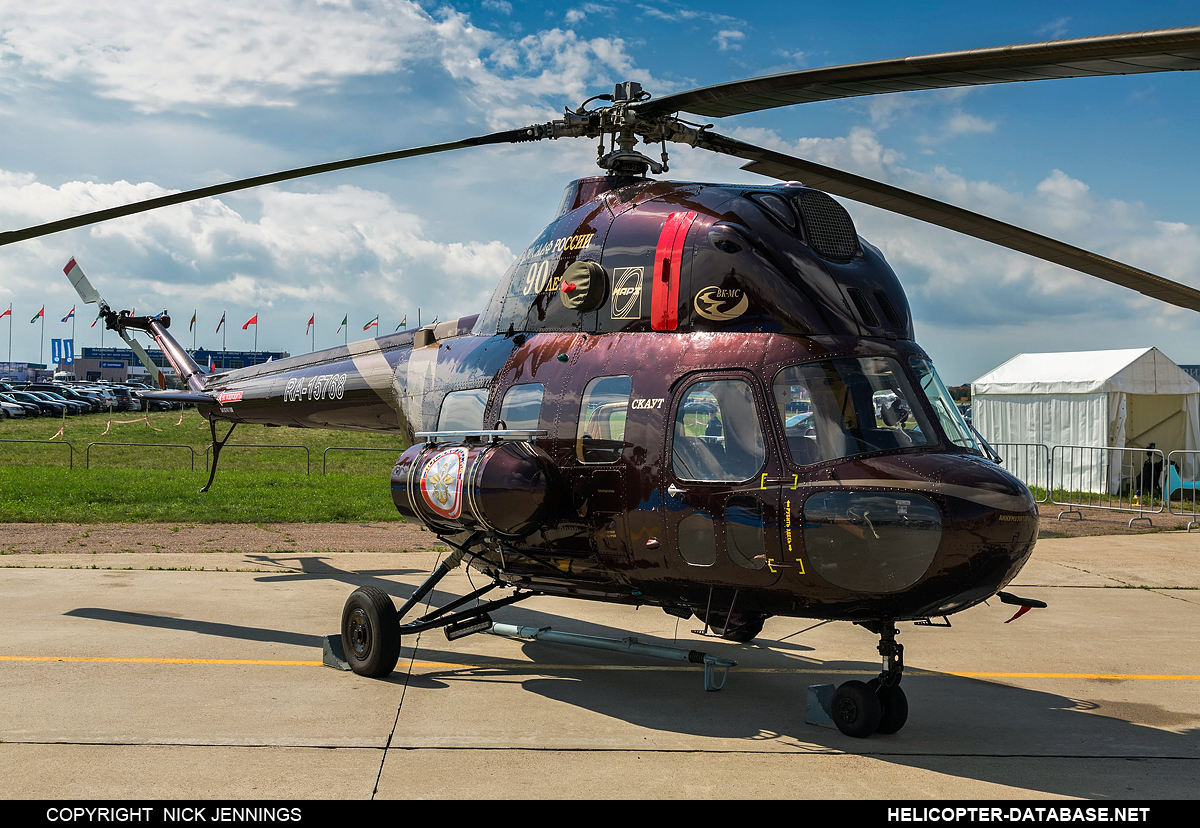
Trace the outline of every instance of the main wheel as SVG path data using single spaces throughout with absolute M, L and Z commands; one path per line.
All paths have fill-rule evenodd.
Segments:
M 729 629 L 721 636 L 725 639 L 739 643 L 747 643 L 753 640 L 762 630 L 764 625 L 765 619 L 761 617 L 752 617 L 744 623 Z
M 867 686 L 875 692 L 880 701 L 882 708 L 882 715 L 876 732 L 883 734 L 893 734 L 901 730 L 907 720 L 909 709 L 905 693 L 898 684 L 888 687 L 882 687 L 878 678 L 870 681 Z
M 394 605 L 390 597 L 379 588 L 367 586 L 356 589 L 347 600 L 343 610 L 341 626 L 341 635 L 344 653 L 354 673 L 370 677 L 385 677 L 393 671 L 398 660 L 400 651 L 400 633 Z
M 883 713 L 881 703 L 875 692 L 861 681 L 852 680 L 844 683 L 834 693 L 832 704 L 832 717 L 839 730 L 846 735 L 856 738 L 866 738 L 877 730 Z

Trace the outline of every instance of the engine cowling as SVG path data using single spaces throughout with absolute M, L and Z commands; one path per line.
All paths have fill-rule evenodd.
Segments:
M 401 514 L 421 520 L 432 528 L 445 531 L 482 530 L 504 537 L 515 538 L 523 537 L 557 516 L 562 506 L 561 475 L 550 457 L 531 442 L 512 441 L 496 443 L 417 444 L 405 451 L 392 471 L 392 493 L 394 502 Z

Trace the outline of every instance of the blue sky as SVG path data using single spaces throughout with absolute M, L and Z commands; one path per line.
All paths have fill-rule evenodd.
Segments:
M 657 94 L 770 73 L 908 55 L 1196 24 L 1195 3 L 760 3 L 417 3 L 392 0 L 173 3 L 0 2 L 0 227 L 15 228 L 148 196 L 290 167 L 452 139 L 544 120 L 623 79 L 637 80 Z M 250 347 L 254 335 L 240 324 L 258 313 L 260 348 L 308 351 L 305 322 L 316 313 L 318 349 L 342 340 L 335 328 L 348 315 L 354 332 L 378 313 L 385 332 L 407 318 L 451 317 L 479 311 L 503 270 L 547 222 L 567 181 L 596 172 L 592 141 L 556 142 L 453 153 L 317 177 L 0 248 L 0 308 L 13 304 L 13 359 L 37 360 L 39 327 L 26 321 L 45 303 L 47 339 L 70 331 L 58 321 L 77 300 L 61 272 L 73 254 L 109 301 L 144 312 L 169 308 L 186 343 L 186 321 L 198 311 L 198 345 L 219 348 L 216 321 L 228 312 L 230 348 Z M 817 104 L 724 119 L 717 130 L 833 164 L 1037 230 L 1176 280 L 1200 287 L 1200 165 L 1194 157 L 1200 74 L 1172 73 L 937 91 Z M 1200 363 L 1200 319 L 1103 282 L 850 202 L 860 232 L 883 250 L 907 288 L 921 342 L 950 384 L 969 381 L 1020 352 L 1157 346 L 1179 363 Z M 672 150 L 672 179 L 756 181 L 734 162 L 679 148 Z M 78 326 L 76 347 L 99 344 L 99 330 Z M 6 358 L 7 320 L 0 322 L 0 359 Z

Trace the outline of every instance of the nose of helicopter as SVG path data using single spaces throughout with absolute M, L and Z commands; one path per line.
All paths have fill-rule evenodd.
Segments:
M 945 506 L 942 543 L 938 558 L 930 572 L 930 587 L 937 583 L 943 596 L 925 611 L 931 615 L 945 614 L 969 607 L 993 595 L 1012 580 L 1031 556 L 1038 532 L 1038 513 L 1036 501 L 1024 483 L 995 463 L 970 456 L 958 456 L 945 462 L 938 475 Z

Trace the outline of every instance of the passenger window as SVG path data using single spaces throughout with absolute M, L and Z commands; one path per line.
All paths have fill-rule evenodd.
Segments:
M 759 570 L 765 567 L 767 554 L 765 538 L 765 528 L 761 501 L 756 497 L 744 495 L 732 496 L 726 503 L 724 518 L 727 551 L 730 559 L 737 565 L 748 569 Z
M 540 412 L 544 395 L 544 386 L 538 383 L 511 386 L 508 390 L 501 408 L 500 419 L 507 429 L 532 430 L 537 428 L 540 418 Z
M 732 379 L 696 383 L 690 387 L 679 402 L 672 445 L 672 463 L 675 476 L 682 480 L 732 482 L 752 479 L 766 460 L 765 443 L 757 407 L 751 386 L 743 380 Z
M 438 422 L 438 431 L 467 431 L 483 429 L 483 418 L 489 389 L 481 388 L 453 392 L 446 395 L 443 401 Z
M 626 419 L 631 391 L 631 379 L 628 375 L 594 378 L 586 387 L 582 401 L 577 438 L 577 457 L 581 463 L 603 463 L 614 462 L 620 459 L 624 446 Z

